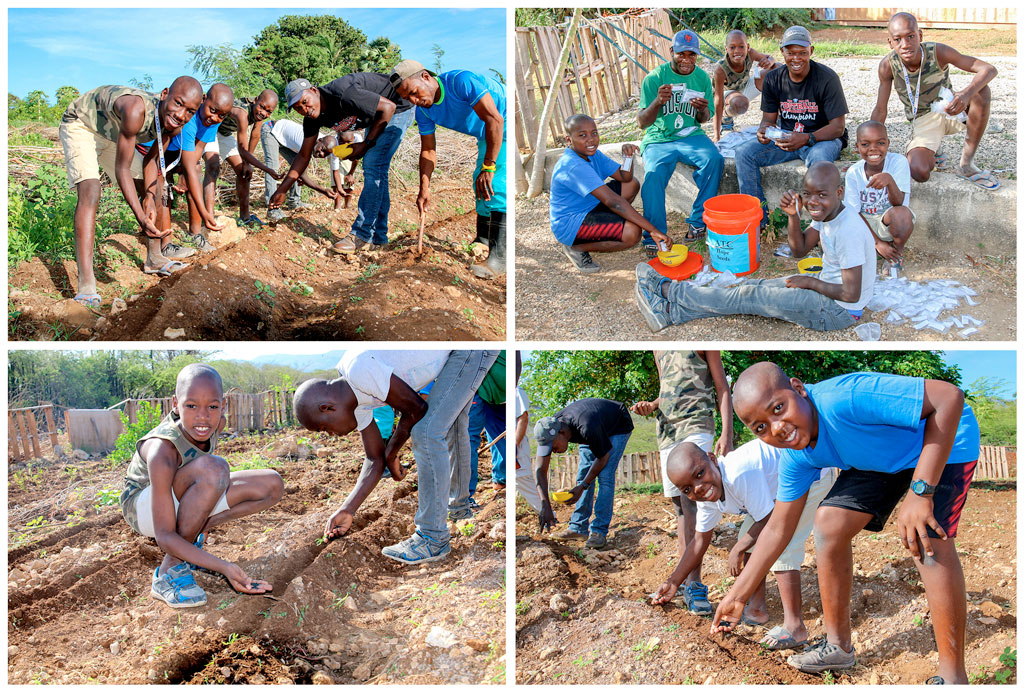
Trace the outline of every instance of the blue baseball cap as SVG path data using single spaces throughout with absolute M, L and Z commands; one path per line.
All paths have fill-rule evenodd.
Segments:
M 677 53 L 689 51 L 701 56 L 699 40 L 696 34 L 692 31 L 688 29 L 684 29 L 675 34 L 673 42 L 673 52 Z

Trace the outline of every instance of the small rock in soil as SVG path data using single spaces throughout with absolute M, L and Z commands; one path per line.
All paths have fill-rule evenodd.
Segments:
M 20 648 L 16 645 L 10 645 L 8 648 L 8 657 L 10 658 L 17 654 Z
M 553 647 L 549 647 L 541 651 L 538 657 L 542 660 L 547 660 L 556 657 L 560 651 L 558 649 Z
M 111 306 L 110 315 L 112 316 L 124 311 L 128 308 L 126 301 L 120 298 L 114 298 Z
M 219 668 L 219 672 L 222 677 L 226 680 L 231 680 L 233 673 L 232 668 L 225 666 Z
M 168 327 L 163 334 L 164 338 L 169 339 L 177 339 L 185 337 L 185 330 L 182 328 L 172 328 Z
M 570 609 L 573 604 L 564 594 L 554 594 L 550 600 L 549 605 L 552 610 L 557 613 L 560 613 Z
M 451 632 L 438 626 L 433 626 L 425 641 L 428 645 L 440 648 L 449 648 L 456 643 L 456 636 Z
M 481 652 L 488 651 L 490 647 L 486 641 L 479 639 L 470 639 L 466 641 L 466 645 L 472 649 L 476 651 Z
M 110 644 L 110 652 L 115 656 L 119 655 L 121 651 L 121 647 L 120 642 L 116 641 Z

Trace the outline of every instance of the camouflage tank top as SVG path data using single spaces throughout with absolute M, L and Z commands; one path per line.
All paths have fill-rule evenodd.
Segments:
M 178 423 L 178 416 L 173 411 L 161 421 L 159 425 L 140 439 L 136 445 L 136 449 L 126 471 L 125 489 L 119 497 L 123 515 L 133 529 L 138 531 L 136 500 L 141 491 L 150 485 L 148 463 L 142 457 L 139 450 L 145 441 L 151 439 L 162 439 L 171 442 L 175 447 L 181 460 L 179 468 L 203 455 L 212 454 L 215 450 L 217 442 L 217 433 L 210 438 L 208 451 L 196 446 L 188 439 Z
M 224 118 L 219 127 L 218 134 L 225 136 L 234 136 L 238 131 L 239 127 L 239 123 L 233 112 L 229 112 Z M 251 126 L 253 122 L 253 105 L 256 99 L 248 98 L 235 98 L 233 106 L 236 108 L 240 108 L 246 111 L 249 117 L 249 125 Z
M 115 86 L 102 86 L 82 94 L 69 104 L 62 118 L 63 122 L 81 121 L 87 128 L 108 140 L 116 142 L 119 137 L 122 121 L 120 114 L 115 110 L 114 104 L 121 96 L 134 95 L 141 97 L 145 104 L 145 118 L 143 127 L 135 137 L 136 143 L 145 143 L 154 140 L 156 136 L 155 116 L 160 96 L 133 87 Z
M 942 86 L 952 90 L 948 67 L 940 69 L 936 53 L 936 45 L 933 41 L 920 44 L 924 50 L 924 57 L 918 71 L 912 72 L 908 70 L 904 79 L 904 66 L 896 50 L 890 52 L 887 57 L 893 74 L 893 82 L 896 92 L 904 106 L 906 117 L 913 121 L 917 116 L 930 112 L 930 104 L 939 99 L 939 92 Z M 912 90 L 917 91 L 918 74 L 920 74 L 920 94 L 918 102 L 917 113 L 913 113 L 912 95 L 908 93 L 907 84 L 908 79 Z
M 663 448 L 696 433 L 714 434 L 715 396 L 714 385 L 709 366 L 695 351 L 659 351 L 654 353 L 660 368 L 660 405 L 655 417 L 659 447 Z
M 724 91 L 741 91 L 746 88 L 750 78 L 752 64 L 752 60 L 749 54 L 745 57 L 745 61 L 741 72 L 737 72 L 732 69 L 725 57 L 718 61 L 717 65 L 721 67 L 725 74 Z

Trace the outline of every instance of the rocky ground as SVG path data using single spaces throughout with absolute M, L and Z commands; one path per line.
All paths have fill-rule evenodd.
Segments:
M 289 435 L 237 437 L 219 447 L 232 465 L 249 463 L 278 469 L 287 485 L 283 501 L 269 510 L 214 530 L 206 541 L 209 551 L 274 584 L 273 593 L 264 597 L 238 595 L 220 575 L 200 573 L 197 580 L 209 595 L 206 607 L 175 611 L 149 597 L 150 576 L 162 557 L 154 541 L 135 535 L 123 520 L 115 502 L 123 483 L 123 468 L 113 468 L 103 459 L 72 459 L 8 466 L 8 681 L 13 684 L 160 683 L 475 684 L 502 683 L 505 678 L 505 496 L 488 488 L 489 455 L 481 455 L 480 512 L 472 519 L 452 526 L 452 553 L 449 559 L 422 567 L 408 567 L 381 556 L 380 549 L 410 534 L 417 505 L 415 468 L 400 484 L 384 479 L 364 503 L 349 534 L 325 545 L 321 538 L 325 522 L 355 481 L 363 455 L 358 437 L 339 439 L 317 434 L 299 438 Z
M 934 673 L 937 657 L 922 583 L 891 522 L 879 535 L 863 532 L 854 540 L 855 569 L 852 614 L 858 665 L 848 673 L 831 677 L 805 675 L 786 665 L 785 654 L 769 652 L 757 644 L 764 631 L 743 625 L 732 635 L 709 635 L 710 619 L 691 615 L 678 600 L 667 606 L 651 607 L 647 598 L 671 572 L 677 558 L 674 518 L 660 492 L 652 495 L 619 491 L 606 550 L 586 550 L 581 543 L 559 542 L 537 534 L 535 514 L 521 501 L 517 503 L 516 546 L 516 682 L 526 684 L 919 684 Z M 968 590 L 967 666 L 973 682 L 1015 682 L 1016 620 L 1016 487 L 979 481 L 971 487 L 957 539 Z M 710 588 L 709 598 L 715 606 L 734 581 L 728 571 L 727 556 L 736 539 L 740 517 L 726 516 L 703 562 L 703 580 Z M 809 541 L 802 572 L 803 615 L 812 638 L 823 634 L 813 541 Z M 781 607 L 773 577 L 768 578 L 769 625 L 781 623 Z M 572 508 L 556 510 L 562 529 Z M 1006 664 L 1006 646 L 1013 652 L 1014 665 Z

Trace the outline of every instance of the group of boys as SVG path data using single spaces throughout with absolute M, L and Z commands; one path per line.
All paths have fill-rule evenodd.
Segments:
M 348 254 L 366 248 L 381 248 L 387 243 L 390 202 L 388 176 L 391 160 L 415 116 L 421 136 L 417 206 L 422 216 L 430 209 L 430 182 L 436 159 L 435 131 L 438 125 L 475 137 L 479 146 L 474 181 L 477 218 L 477 242 L 488 246 L 488 259 L 471 267 L 481 278 L 497 278 L 505 272 L 505 87 L 492 78 L 461 69 L 435 74 L 414 60 L 404 60 L 390 74 L 360 73 L 348 74 L 319 87 L 302 78 L 291 81 L 285 89 L 285 106 L 303 117 L 302 123 L 269 119 L 278 107 L 279 94 L 268 88 L 254 98 L 238 98 L 227 84 L 215 83 L 204 93 L 198 80 L 183 75 L 157 95 L 133 87 L 103 86 L 81 94 L 67 107 L 59 130 L 70 186 L 76 189 L 75 236 L 78 282 L 75 300 L 92 308 L 100 305 L 93 266 L 96 215 L 100 196 L 100 169 L 116 182 L 139 225 L 146 249 L 145 273 L 165 276 L 187 268 L 185 260 L 197 251 L 171 241 L 170 206 L 174 191 L 186 195 L 189 217 L 188 239 L 203 253 L 215 250 L 206 232 L 223 228 L 215 219 L 216 183 L 224 160 L 234 169 L 239 226 L 263 225 L 250 208 L 250 185 L 254 167 L 266 173 L 266 204 L 271 222 L 283 220 L 282 205 L 302 210 L 298 181 L 334 201 L 336 210 L 352 192 L 355 164 L 362 162 L 364 180 L 351 233 L 333 246 L 336 251 Z M 325 188 L 305 173 L 311 159 L 331 156 L 332 185 Z M 342 181 L 333 148 L 348 143 L 346 178 Z M 290 165 L 286 173 L 278 173 L 279 153 Z M 170 185 L 172 176 L 184 173 L 184 184 Z M 256 143 L 263 142 L 264 160 L 255 156 Z M 205 161 L 205 175 L 200 181 L 200 158 Z M 321 137 L 323 127 L 332 133 Z
M 763 226 L 768 222 L 768 207 L 761 184 L 761 168 L 799 159 L 808 166 L 802 192 L 784 192 L 779 205 L 789 218 L 789 244 L 779 251 L 797 259 L 821 244 L 823 266 L 819 275 L 745 282 L 741 288 L 704 288 L 667 280 L 647 264 L 637 266 L 636 302 L 652 331 L 704 317 L 744 313 L 779 318 L 816 330 L 842 329 L 855 324 L 871 295 L 877 255 L 883 259 L 883 274 L 898 272 L 917 217 L 909 206 L 911 183 L 928 181 L 932 169 L 949 165 L 940 151 L 943 137 L 966 130 L 966 141 L 955 174 L 986 190 L 998 189 L 999 183 L 990 172 L 978 170 L 972 162 L 989 119 L 991 93 L 988 84 L 997 74 L 994 66 L 940 43 L 926 42 L 914 16 L 900 11 L 887 24 L 891 51 L 878 65 L 879 92 L 871 117 L 857 127 L 854 142 L 861 159 L 847 170 L 844 180 L 834 163 L 848 143 L 846 100 L 839 74 L 813 59 L 812 35 L 802 26 L 788 27 L 780 42 L 784 65 L 750 48 L 742 31 L 727 33 L 726 55 L 714 66 L 713 78 L 695 65 L 700 53 L 699 36 L 686 28 L 674 36 L 671 60 L 652 70 L 643 81 L 638 119 L 644 134 L 639 151 L 645 164 L 642 187 L 633 179 L 633 144 L 622 145 L 622 166 L 599 150 L 600 137 L 593 118 L 576 114 L 565 123 L 570 144 L 554 168 L 551 185 L 551 227 L 562 250 L 581 273 L 601 271 L 589 253 L 628 250 L 642 240 L 649 258 L 673 245 L 667 234 L 665 191 L 678 162 L 692 166 L 697 194 L 687 221 L 686 241 L 705 236 L 704 203 L 718 193 L 724 158 L 715 144 L 759 94 L 763 114 L 755 135 L 734 148 L 739 191 L 760 200 Z M 891 151 L 885 123 L 890 95 L 894 86 L 912 128 L 905 155 Z M 970 83 L 958 93 L 951 90 L 950 66 L 974 75 Z M 813 221 L 806 233 L 800 229 L 801 206 Z M 643 202 L 642 217 L 630 205 L 638 189 Z M 711 138 L 701 127 L 714 119 Z
M 760 643 L 772 650 L 803 649 L 787 661 L 806 673 L 847 670 L 857 663 L 851 635 L 852 540 L 860 530 L 881 531 L 905 494 L 895 520 L 899 535 L 920 573 L 931 610 L 938 650 L 938 671 L 928 684 L 967 683 L 964 655 L 966 592 L 954 539 L 979 454 L 979 426 L 959 387 L 942 381 L 873 373 L 849 373 L 811 385 L 789 377 L 773 362 L 758 362 L 738 375 L 730 392 L 718 352 L 655 352 L 660 381 L 659 399 L 631 407 L 640 416 L 656 412 L 664 490 L 677 507 L 680 557 L 674 570 L 652 595 L 652 604 L 665 604 L 678 595 L 693 613 L 709 615 L 712 611 L 699 571 L 717 524 L 725 513 L 746 515 L 727 563 L 736 582 L 714 613 L 712 632 L 728 631 L 740 623 L 762 626 L 770 620 L 765 597 L 765 576 L 774 571 L 783 608 L 783 623 L 770 629 Z M 571 441 L 580 445 L 577 485 L 568 491 L 576 504 L 568 530 L 554 535 L 560 539 L 583 539 L 589 527 L 588 547 L 604 547 L 612 512 L 616 468 L 633 428 L 628 409 L 617 401 L 585 398 L 536 423 L 538 512 L 541 532 L 557 523 L 548 496 L 547 471 L 551 453 L 564 453 Z M 817 572 L 826 636 L 812 645 L 803 619 L 800 574 L 806 540 L 814 530 Z M 733 410 L 756 438 L 732 450 Z M 721 435 L 711 452 L 716 408 L 721 416 Z M 597 500 L 590 523 L 595 481 Z

